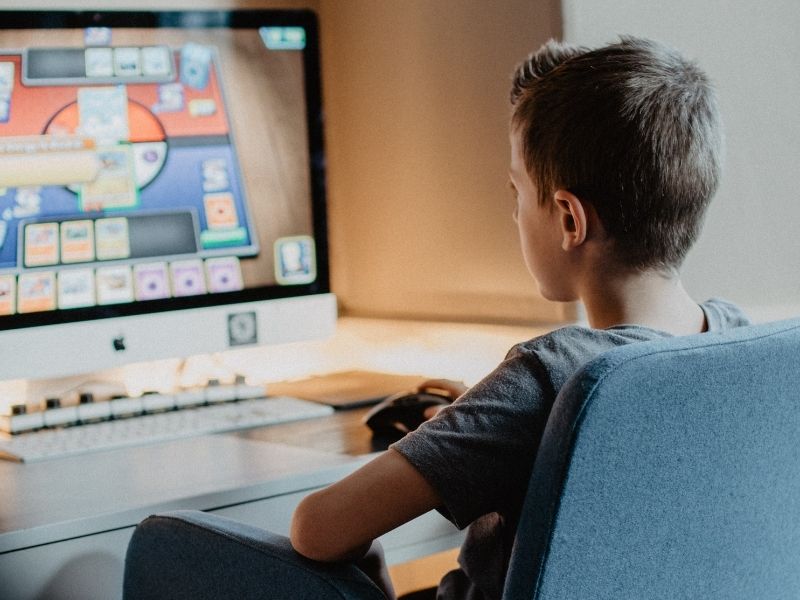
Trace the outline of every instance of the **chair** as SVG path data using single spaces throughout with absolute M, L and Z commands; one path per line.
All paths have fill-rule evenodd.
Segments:
M 800 319 L 711 333 L 629 345 L 600 355 L 564 386 L 552 412 L 539 449 L 515 541 L 504 597 L 509 600 L 602 599 L 757 599 L 800 598 Z
M 564 386 L 554 406 L 537 455 L 511 559 L 503 600 L 700 598 L 704 599 L 800 598 L 800 318 L 728 331 L 639 343 L 613 349 L 590 362 Z M 129 600 L 156 598 L 382 599 L 380 591 L 355 567 L 301 561 L 298 568 L 286 570 L 287 561 L 298 560 L 285 539 L 214 515 L 181 511 L 147 519 L 135 531 L 126 559 L 125 598 Z
M 123 599 L 131 600 L 385 600 L 383 593 L 363 572 L 351 564 L 324 564 L 305 559 L 293 551 L 288 538 L 214 514 L 185 510 L 151 516 L 138 525 L 129 544 L 125 564 Z

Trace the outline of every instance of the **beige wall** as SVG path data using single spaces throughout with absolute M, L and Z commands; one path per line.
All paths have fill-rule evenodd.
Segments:
M 103 5 L 124 8 L 310 7 L 320 13 L 328 166 L 328 195 L 333 287 L 346 314 L 487 321 L 535 321 L 559 319 L 573 313 L 573 307 L 548 303 L 540 297 L 522 262 L 515 227 L 511 219 L 512 203 L 506 184 L 508 155 L 507 128 L 509 75 L 518 61 L 550 37 L 561 36 L 560 0 L 285 0 L 280 2 L 235 0 L 82 2 L 55 0 L 36 4 L 0 0 L 0 6 L 90 8 Z
M 589 45 L 601 44 L 623 33 L 652 37 L 674 46 L 704 66 L 717 86 L 726 133 L 726 161 L 721 186 L 711 206 L 701 238 L 688 257 L 684 270 L 685 287 L 698 299 L 719 295 L 742 304 L 756 321 L 800 315 L 800 246 L 797 233 L 800 221 L 796 175 L 800 146 L 800 113 L 797 99 L 800 92 L 800 71 L 798 67 L 800 4 L 795 0 L 774 0 L 760 3 L 749 0 L 672 0 L 563 0 L 565 39 Z
M 560 318 L 563 307 L 542 301 L 523 264 L 511 215 L 512 203 L 506 186 L 508 93 L 511 72 L 516 63 L 546 39 L 560 34 L 560 3 L 553 0 L 505 0 L 497 3 L 483 0 L 321 1 L 322 39 L 329 167 L 329 195 L 334 287 L 347 313 L 474 320 L 533 320 Z

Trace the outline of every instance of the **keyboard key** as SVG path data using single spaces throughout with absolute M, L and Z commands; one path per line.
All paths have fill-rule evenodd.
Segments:
M 201 405 L 205 403 L 205 392 L 204 388 L 193 388 L 174 393 L 176 408 Z
M 111 410 L 109 402 L 100 402 L 88 401 L 90 402 L 78 404 L 77 408 L 79 420 L 83 422 L 88 422 L 106 420 L 111 417 Z
M 267 394 L 264 386 L 248 385 L 244 383 L 237 383 L 235 386 L 235 394 L 237 399 L 240 400 L 262 398 Z
M 232 401 L 237 399 L 237 386 L 233 385 L 227 385 L 217 384 L 215 385 L 210 385 L 205 388 L 205 396 L 206 400 L 209 404 Z
M 68 407 L 64 407 L 50 408 L 42 412 L 44 425 L 47 427 L 54 427 L 74 424 L 79 420 L 77 406 L 70 406 Z
M 2 421 L 1 425 L 3 430 L 8 432 L 15 433 L 38 429 L 44 426 L 44 421 L 42 412 L 34 412 L 30 413 L 22 412 L 17 412 L 17 414 L 9 415 L 5 415 L 1 417 Z
M 170 394 L 146 393 L 141 398 L 142 407 L 145 412 L 156 412 L 168 410 L 172 410 L 176 406 L 174 396 Z
M 112 416 L 117 417 L 125 417 L 138 415 L 143 412 L 142 399 L 138 397 L 123 397 L 119 398 L 116 398 L 109 401 Z

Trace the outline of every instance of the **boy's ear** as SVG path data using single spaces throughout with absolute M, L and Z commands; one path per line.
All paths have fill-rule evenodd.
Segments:
M 583 244 L 587 237 L 588 225 L 589 227 L 587 208 L 579 198 L 567 190 L 559 189 L 554 194 L 554 205 L 561 225 L 562 243 L 562 249 L 567 251 Z

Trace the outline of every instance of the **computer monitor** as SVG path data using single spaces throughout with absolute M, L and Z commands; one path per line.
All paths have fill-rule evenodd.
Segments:
M 199 354 L 252 345 L 316 338 L 330 334 L 335 326 L 336 302 L 329 290 L 317 21 L 310 11 L 78 12 L 28 11 L 0 12 L 0 380 L 65 376 L 119 366 L 125 363 Z

